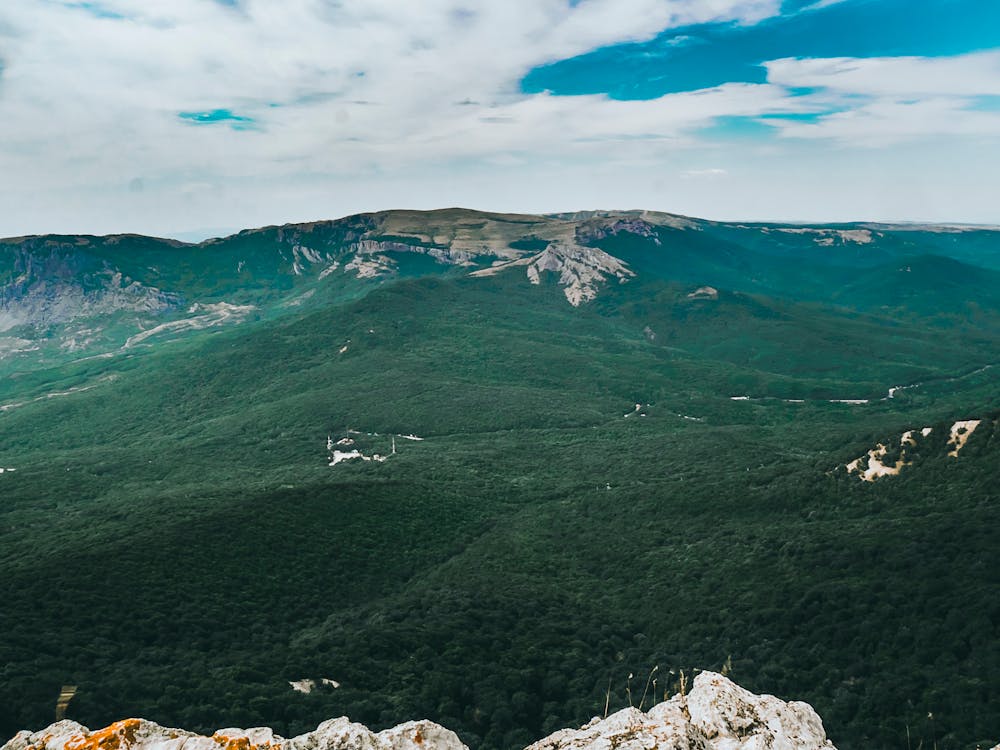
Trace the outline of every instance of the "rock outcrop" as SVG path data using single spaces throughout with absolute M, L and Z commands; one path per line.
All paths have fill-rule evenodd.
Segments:
M 896 476 L 905 468 L 912 465 L 911 450 L 919 448 L 926 454 L 928 440 L 934 441 L 934 436 L 943 431 L 929 426 L 918 429 L 910 429 L 902 434 L 897 447 L 894 440 L 889 443 L 879 443 L 865 454 L 843 465 L 848 474 L 856 477 L 865 482 L 873 482 L 881 477 Z M 950 425 L 947 443 L 944 447 L 948 458 L 957 458 L 969 439 L 984 421 L 980 419 L 959 420 Z M 996 429 L 998 422 L 986 420 L 985 429 Z M 896 387 L 890 390 L 888 398 L 894 398 L 894 392 L 901 389 Z M 940 439 L 935 449 L 940 449 Z
M 820 717 L 806 702 L 786 702 L 769 695 L 754 695 L 718 673 L 704 672 L 695 677 L 691 690 L 685 695 L 679 694 L 644 713 L 635 708 L 625 708 L 603 719 L 596 718 L 578 730 L 564 729 L 531 745 L 527 750 L 778 750 L 836 750 L 826 736 Z M 376 733 L 344 717 L 324 722 L 314 731 L 286 740 L 267 728 L 223 729 L 208 737 L 181 730 L 165 728 L 143 719 L 127 719 L 93 732 L 73 721 L 62 720 L 37 733 L 22 731 L 0 750 L 468 750 L 455 733 L 429 721 L 410 722 Z
M 596 718 L 579 730 L 562 730 L 530 746 L 527 750 L 651 750 L 821 750 L 836 750 L 826 737 L 821 719 L 808 703 L 785 702 L 773 696 L 752 694 L 718 673 L 703 672 L 694 679 L 692 688 L 687 695 L 677 695 L 644 713 L 634 708 L 626 708 L 604 719 Z
M 20 732 L 1 750 L 469 750 L 453 732 L 429 721 L 411 721 L 375 734 L 362 725 L 343 717 L 323 722 L 314 731 L 288 739 L 278 736 L 269 728 L 238 729 L 234 728 L 220 729 L 211 736 L 204 736 L 178 729 L 167 728 L 143 719 L 126 719 L 99 730 L 92 731 L 71 720 L 60 721 L 39 732 Z

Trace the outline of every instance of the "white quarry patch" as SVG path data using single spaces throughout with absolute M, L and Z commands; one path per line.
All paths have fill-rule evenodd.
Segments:
M 293 262 L 292 270 L 295 275 L 303 275 L 307 263 L 315 264 L 316 263 L 321 263 L 325 260 L 322 255 L 314 249 L 299 245 L 292 246 Z
M 346 344 L 342 346 L 338 349 L 338 354 L 342 354 L 348 351 L 349 346 L 350 345 Z
M 392 262 L 386 255 L 364 256 L 358 254 L 349 263 L 344 266 L 345 272 L 352 271 L 356 271 L 356 278 L 361 279 L 375 278 L 381 275 L 388 273 L 392 270 Z
M 336 689 L 340 687 L 340 683 L 334 680 L 327 678 L 322 678 L 318 681 L 313 679 L 304 679 L 296 681 L 289 681 L 288 683 L 293 690 L 300 693 L 309 694 L 320 685 L 332 687 Z
M 195 314 L 195 317 L 168 322 L 143 331 L 128 338 L 122 347 L 124 349 L 129 348 L 153 336 L 168 332 L 178 332 L 188 330 L 198 330 L 221 325 L 230 322 L 242 322 L 250 312 L 257 308 L 253 305 L 235 305 L 224 302 L 217 303 L 195 303 L 188 309 L 188 313 Z
M 625 419 L 636 416 L 644 417 L 648 416 L 646 409 L 650 408 L 651 404 L 636 403 L 633 410 L 623 415 Z
M 311 263 L 320 263 L 324 261 L 322 254 L 315 249 L 300 245 L 295 245 L 293 248 L 293 256 L 304 259 Z
M 36 351 L 40 348 L 36 343 L 30 340 L 17 337 L 4 337 L 0 339 L 0 360 L 18 354 L 27 352 Z
M 369 461 L 372 459 L 366 456 L 356 449 L 346 452 L 344 452 L 337 450 L 332 451 L 330 457 L 331 459 L 328 465 L 332 467 L 342 462 L 357 459 L 361 459 L 365 461 Z
M 476 265 L 476 259 L 483 255 L 494 256 L 503 260 L 520 257 L 519 252 L 506 246 L 506 241 L 500 240 L 463 238 L 450 232 L 446 235 L 438 236 L 430 236 L 419 232 L 413 233 L 405 231 L 407 235 L 414 236 L 418 244 L 388 240 L 368 239 L 359 240 L 350 246 L 349 250 L 361 255 L 372 255 L 380 253 L 409 253 L 427 255 L 439 263 L 447 265 L 470 266 Z
M 516 267 L 530 266 L 537 256 L 529 256 L 511 261 L 503 260 L 495 261 L 490 267 L 473 271 L 469 275 L 473 277 L 486 277 L 493 276 L 505 270 Z M 536 269 L 535 274 L 535 280 L 531 283 L 538 283 Z M 531 272 L 529 269 L 529 280 L 531 277 Z
M 391 452 L 387 455 L 376 453 L 368 456 L 358 448 L 353 448 L 349 451 L 341 450 L 337 447 L 349 448 L 355 445 L 355 440 L 349 437 L 345 437 L 335 441 L 329 435 L 326 442 L 326 448 L 329 454 L 328 466 L 332 467 L 344 462 L 358 460 L 365 462 L 384 462 L 396 454 L 396 435 L 391 435 Z M 364 434 L 370 436 L 378 436 L 378 433 L 363 433 L 348 429 L 349 434 Z M 414 435 L 409 436 L 398 436 L 413 440 L 424 440 Z
M 299 306 L 312 297 L 315 293 L 316 289 L 310 289 L 302 294 L 291 299 L 281 304 L 281 307 L 286 308 L 295 307 Z
M 60 348 L 70 352 L 73 352 L 85 349 L 91 345 L 99 338 L 100 332 L 98 329 L 83 327 L 66 334 L 60 344 Z
M 965 445 L 972 434 L 980 424 L 982 420 L 967 420 L 955 422 L 951 427 L 948 445 L 954 446 L 948 455 L 952 457 L 957 457 L 959 453 Z
M 750 396 L 744 395 L 740 395 L 742 396 L 732 396 L 731 395 L 730 400 L 737 401 L 747 401 L 751 400 Z
M 847 242 L 851 242 L 859 244 L 870 244 L 873 240 L 873 236 L 871 230 L 862 229 L 857 230 L 841 230 L 837 232 L 843 241 Z
M 563 729 L 529 746 L 526 750 L 837 750 L 826 736 L 822 721 L 810 705 L 796 701 L 787 702 L 770 695 L 754 695 L 718 673 L 702 672 L 694 677 L 691 689 L 653 706 L 647 713 L 630 706 L 602 719 L 596 717 L 579 729 Z M 94 750 L 110 746 L 118 750 L 216 750 L 235 747 L 250 750 L 469 750 L 454 732 L 426 720 L 407 722 L 376 734 L 345 717 L 324 721 L 314 731 L 285 740 L 267 727 L 219 729 L 210 738 L 180 729 L 167 728 L 143 719 L 126 719 L 94 732 L 71 720 L 61 720 L 38 732 L 21 731 L 0 750 Z
M 775 228 L 774 231 L 791 234 L 814 235 L 814 243 L 824 246 L 831 246 L 837 237 L 844 243 L 869 244 L 873 241 L 873 231 L 866 229 L 844 230 L 806 228 Z
M 867 468 L 862 469 L 862 464 L 866 457 L 859 458 L 847 464 L 848 473 L 857 473 L 862 481 L 872 482 L 876 479 L 883 476 L 896 476 L 908 464 L 905 460 L 905 455 L 901 455 L 895 463 L 886 465 L 883 461 L 888 452 L 888 447 L 881 443 L 867 453 Z
M 14 472 L 17 470 L 14 468 L 6 468 L 0 467 L 0 474 Z
M 718 290 L 710 286 L 702 286 L 687 295 L 687 299 L 699 300 L 697 299 L 717 300 L 719 295 Z
M 340 267 L 339 262 L 335 261 L 332 264 L 323 269 L 320 273 L 318 278 L 321 280 L 325 278 L 331 274 Z
M 838 403 L 852 405 L 862 405 L 870 403 L 870 399 L 830 399 L 829 402 L 832 403 Z
M 902 391 L 911 389 L 918 388 L 923 384 L 919 383 L 914 383 L 914 384 L 899 386 L 894 386 L 889 389 L 887 394 L 886 399 L 894 399 L 898 393 Z
M 848 473 L 856 475 L 863 481 L 871 482 L 880 477 L 898 475 L 904 467 L 911 465 L 907 455 L 907 449 L 916 447 L 919 441 L 933 434 L 933 427 L 924 427 L 907 430 L 900 437 L 900 455 L 896 463 L 886 463 L 885 458 L 889 450 L 886 445 L 880 443 L 864 455 L 845 464 Z M 947 445 L 952 448 L 947 455 L 955 459 L 972 434 L 981 423 L 981 420 L 966 420 L 956 422 L 952 425 Z

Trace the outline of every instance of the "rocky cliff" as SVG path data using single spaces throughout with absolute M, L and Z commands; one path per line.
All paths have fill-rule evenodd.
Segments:
M 720 674 L 704 672 L 695 677 L 691 690 L 658 704 L 645 713 L 636 708 L 625 708 L 603 719 L 596 718 L 578 730 L 564 729 L 531 745 L 527 750 L 654 750 L 836 750 L 826 737 L 821 719 L 808 704 L 750 693 Z M 182 730 L 165 728 L 143 719 L 126 719 L 94 732 L 71 720 L 58 721 L 40 732 L 21 731 L 0 750 L 468 750 L 455 733 L 429 721 L 410 722 L 376 733 L 343 717 L 322 722 L 316 730 L 287 740 L 266 728 L 222 729 L 207 737 Z

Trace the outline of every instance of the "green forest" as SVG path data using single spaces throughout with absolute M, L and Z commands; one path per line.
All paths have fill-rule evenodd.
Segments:
M 1000 481 L 1000 314 L 988 283 L 974 305 L 954 306 L 938 263 L 929 273 L 945 290 L 901 294 L 891 306 L 865 303 L 872 287 L 839 283 L 853 267 L 810 266 L 791 281 L 755 245 L 727 261 L 728 228 L 717 227 L 711 255 L 694 237 L 657 251 L 648 239 L 618 234 L 602 246 L 644 273 L 575 309 L 552 277 L 536 287 L 515 274 L 402 273 L 390 283 L 338 288 L 279 314 L 264 310 L 251 321 L 105 357 L 5 370 L 0 431 L 0 496 L 0 739 L 50 724 L 61 685 L 79 686 L 66 716 L 94 728 L 130 715 L 196 731 L 265 725 L 288 737 L 341 714 L 378 729 L 419 717 L 442 723 L 474 749 L 513 750 L 604 712 L 639 702 L 651 670 L 658 668 L 643 707 L 676 692 L 681 672 L 724 668 L 746 689 L 811 703 L 837 748 L 968 749 L 1000 740 Z M 932 427 L 898 476 L 863 483 L 843 465 L 908 430 Z M 328 464 L 328 436 L 389 459 Z M 948 456 L 952 423 L 982 420 L 957 457 Z M 339 682 L 302 695 L 289 681 L 324 678 Z M 717 300 L 688 296 L 701 278 L 717 283 Z M 764 269 L 743 285 L 740 262 Z

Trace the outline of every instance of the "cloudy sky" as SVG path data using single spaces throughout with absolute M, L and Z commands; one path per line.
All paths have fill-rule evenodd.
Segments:
M 995 0 L 66 0 L 0 0 L 0 235 L 51 232 L 141 232 L 190 238 L 266 224 L 334 217 L 382 208 L 462 206 L 493 210 L 536 212 L 598 208 L 646 208 L 721 219 L 839 220 L 866 219 L 1000 223 L 1000 3 Z

